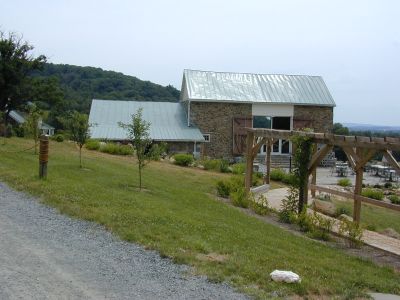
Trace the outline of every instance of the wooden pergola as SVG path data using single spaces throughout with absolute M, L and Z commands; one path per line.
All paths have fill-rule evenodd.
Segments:
M 396 171 L 400 173 L 400 166 L 393 156 L 391 151 L 400 151 L 400 139 L 389 137 L 382 138 L 374 137 L 350 136 L 337 135 L 326 133 L 318 133 L 299 131 L 292 131 L 254 128 L 246 128 L 247 133 L 246 150 L 246 170 L 245 187 L 247 192 L 250 192 L 252 181 L 253 166 L 254 160 L 262 146 L 266 144 L 266 170 L 265 183 L 269 184 L 270 178 L 271 148 L 274 142 L 280 139 L 289 139 L 293 136 L 297 135 L 309 137 L 312 142 L 321 146 L 320 150 L 315 150 L 308 166 L 308 174 L 306 182 L 303 183 L 304 187 L 304 202 L 307 203 L 309 188 L 314 197 L 316 190 L 338 195 L 344 197 L 354 199 L 353 221 L 360 222 L 361 201 L 384 207 L 400 211 L 400 206 L 387 203 L 375 200 L 361 196 L 363 176 L 364 168 L 367 162 L 373 158 L 376 153 L 381 152 L 388 162 Z M 316 185 L 316 168 L 330 151 L 332 150 L 334 146 L 338 146 L 342 148 L 346 155 L 351 166 L 355 172 L 356 177 L 355 184 L 354 193 L 339 191 L 322 187 Z M 312 175 L 311 184 L 309 181 L 310 174 Z

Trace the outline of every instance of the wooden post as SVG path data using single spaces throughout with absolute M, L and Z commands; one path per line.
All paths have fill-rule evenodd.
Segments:
M 354 192 L 355 197 L 354 198 L 353 219 L 353 221 L 359 223 L 361 218 L 361 200 L 355 195 L 361 195 L 362 190 L 363 170 L 363 165 L 358 163 L 357 162 L 356 169 L 356 176 Z M 362 157 L 362 149 L 357 147 L 356 152 L 356 153 L 358 157 Z
M 308 199 L 309 183 L 309 178 L 310 174 L 308 172 L 308 175 L 305 181 L 304 182 L 303 192 L 304 192 L 303 204 L 303 208 L 306 207 L 307 207 L 308 203 Z
M 252 151 L 253 153 L 254 133 L 249 131 L 247 132 L 246 149 L 246 164 L 245 183 L 245 187 L 246 193 L 249 193 L 252 185 L 253 164 L 254 157 Z
M 49 141 L 48 136 L 44 135 L 41 135 L 40 138 L 39 158 L 39 178 L 46 178 L 47 176 L 47 169 L 48 157 Z
M 314 185 L 316 185 L 316 179 L 317 167 L 314 167 L 312 170 L 311 175 L 312 173 L 312 179 L 311 183 Z M 317 152 L 317 150 L 318 144 L 314 144 L 313 155 L 314 156 Z M 316 193 L 315 189 L 312 189 L 311 191 L 311 195 L 314 199 L 316 195 Z
M 266 158 L 265 162 L 266 166 L 266 173 L 264 179 L 264 183 L 266 184 L 270 184 L 270 180 L 271 162 L 271 149 L 272 143 L 271 139 L 268 139 L 266 146 Z

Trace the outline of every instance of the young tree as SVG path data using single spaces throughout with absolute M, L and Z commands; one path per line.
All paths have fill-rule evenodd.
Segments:
M 90 137 L 90 126 L 88 122 L 88 116 L 75 111 L 75 112 L 72 113 L 70 118 L 66 121 L 66 127 L 70 131 L 71 135 L 71 139 L 79 146 L 80 168 L 82 168 L 82 148 Z
M 139 108 L 136 113 L 132 115 L 132 119 L 131 123 L 125 124 L 119 121 L 119 126 L 127 130 L 129 139 L 134 147 L 136 155 L 138 161 L 139 181 L 139 189 L 142 190 L 142 170 L 145 166 L 147 162 L 151 159 L 151 151 L 148 151 L 151 144 L 151 140 L 149 134 L 150 127 L 150 123 L 144 120 L 143 121 L 142 113 L 143 109 Z
M 33 70 L 40 69 L 46 61 L 46 57 L 42 55 L 34 58 L 31 53 L 34 48 L 15 34 L 11 33 L 6 36 L 5 32 L 0 32 L 0 109 L 3 113 L 4 127 L 6 130 L 8 117 L 11 110 L 19 108 L 30 95 L 30 83 L 31 79 L 30 75 Z M 4 130 L 3 135 L 7 134 Z
M 38 142 L 40 135 L 40 124 L 42 120 L 42 113 L 35 104 L 33 104 L 29 106 L 29 113 L 26 119 L 24 126 L 25 131 L 33 138 L 34 142 L 34 153 L 37 154 L 37 148 Z

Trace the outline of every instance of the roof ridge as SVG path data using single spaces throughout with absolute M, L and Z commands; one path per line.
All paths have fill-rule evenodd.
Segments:
M 254 75 L 265 75 L 269 76 L 273 75 L 280 76 L 280 75 L 287 76 L 297 76 L 314 77 L 318 77 L 322 78 L 322 75 L 315 75 L 299 74 L 295 74 L 275 73 L 261 73 L 241 72 L 236 72 L 230 71 L 232 72 L 222 71 L 213 71 L 209 70 L 189 69 L 184 69 L 184 73 L 186 71 L 191 71 L 209 73 L 229 74 L 235 74 Z

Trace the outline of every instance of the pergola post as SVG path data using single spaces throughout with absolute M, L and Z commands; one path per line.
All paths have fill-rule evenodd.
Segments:
M 249 193 L 252 185 L 253 164 L 253 162 L 254 158 L 253 153 L 254 133 L 250 131 L 247 132 L 246 147 L 246 164 L 245 183 L 245 187 L 246 193 Z
M 266 184 L 270 184 L 270 180 L 271 162 L 271 152 L 272 140 L 270 139 L 268 139 L 266 145 L 266 157 L 265 161 L 266 167 L 266 173 L 264 179 L 264 183 Z
M 315 167 L 313 168 L 311 173 L 312 177 L 311 183 L 314 185 L 316 185 L 316 180 L 317 168 Z M 313 152 L 313 156 L 317 153 L 318 147 L 316 143 L 314 146 Z M 314 199 L 316 195 L 316 193 L 315 189 L 311 189 L 311 195 Z
M 362 149 L 357 147 L 355 153 L 357 158 L 356 159 L 357 163 L 356 164 L 356 171 L 355 169 L 356 175 L 354 193 L 355 199 L 354 197 L 353 217 L 353 221 L 357 223 L 359 223 L 361 219 L 361 202 L 360 198 L 357 197 L 357 195 L 361 195 L 362 191 L 363 170 L 363 166 L 360 163 L 360 159 L 362 156 Z
M 299 210 L 308 203 L 309 175 L 313 174 L 312 184 L 315 189 L 316 177 L 314 172 L 317 166 L 334 146 L 342 147 L 356 173 L 356 179 L 355 188 L 353 196 L 354 200 L 354 209 L 353 218 L 355 222 L 360 222 L 361 206 L 361 199 L 369 199 L 361 196 L 362 190 L 363 168 L 368 161 L 378 152 L 382 152 L 390 164 L 398 171 L 400 171 L 400 165 L 392 155 L 392 151 L 400 151 L 400 138 L 387 137 L 383 138 L 371 137 L 335 135 L 328 133 L 320 133 L 269 129 L 255 128 L 246 128 L 247 134 L 247 145 L 246 156 L 247 158 L 245 183 L 246 191 L 249 192 L 252 184 L 253 162 L 260 148 L 264 143 L 268 142 L 266 162 L 267 168 L 267 175 L 264 181 L 268 182 L 270 170 L 270 154 L 272 143 L 274 139 L 288 139 L 293 136 L 297 135 L 309 137 L 314 144 L 324 144 L 317 152 L 314 152 L 307 169 L 307 180 L 301 183 L 300 192 Z M 257 142 L 255 144 L 255 138 L 257 138 Z

